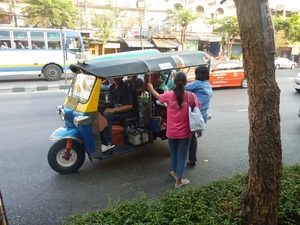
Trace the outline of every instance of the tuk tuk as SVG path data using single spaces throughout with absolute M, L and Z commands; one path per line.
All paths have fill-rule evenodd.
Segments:
M 66 97 L 63 105 L 57 107 L 58 114 L 64 122 L 64 126 L 53 132 L 50 139 L 56 141 L 50 148 L 48 154 L 48 162 L 51 168 L 55 171 L 62 174 L 72 173 L 78 171 L 83 164 L 87 155 L 91 159 L 98 159 L 102 160 L 132 151 L 151 146 L 156 139 L 166 140 L 166 126 L 167 128 L 166 108 L 162 105 L 159 110 L 155 110 L 153 103 L 151 94 L 145 97 L 137 97 L 138 101 L 138 112 L 136 116 L 116 124 L 112 124 L 112 142 L 115 146 L 108 151 L 102 152 L 100 133 L 107 124 L 105 117 L 99 112 L 99 108 L 107 103 L 106 93 L 101 88 L 101 84 L 104 79 L 123 77 L 133 75 L 149 75 L 155 73 L 165 74 L 166 79 L 164 84 L 168 83 L 175 71 L 184 70 L 202 65 L 210 66 L 210 59 L 209 55 L 201 51 L 177 51 L 136 57 L 104 60 L 100 62 L 83 62 L 70 65 L 70 69 L 74 72 L 74 77 L 71 85 Z M 147 82 L 151 82 L 150 75 Z M 143 123 L 139 123 L 142 119 Z

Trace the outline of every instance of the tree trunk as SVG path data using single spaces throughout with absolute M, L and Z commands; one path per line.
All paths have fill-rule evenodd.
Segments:
M 105 55 L 105 44 L 107 44 L 103 42 L 102 47 L 102 55 Z
M 261 225 L 276 225 L 278 221 L 278 214 L 282 167 L 282 151 L 280 129 L 280 116 L 279 112 L 280 96 L 280 90 L 275 80 L 274 55 L 268 53 L 264 43 L 263 26 L 260 6 L 260 2 L 267 2 L 267 0 L 234 0 L 236 7 L 241 36 L 245 76 L 248 82 L 248 87 L 249 105 L 248 109 L 249 123 L 250 128 L 249 133 L 249 144 L 248 148 L 249 160 L 249 169 L 247 179 L 247 185 L 242 195 L 243 207 L 240 214 L 244 219 L 246 224 Z
M 185 50 L 186 40 L 186 34 L 187 26 L 182 26 L 181 32 L 181 36 L 182 50 Z
M 144 48 L 142 38 L 142 28 L 140 31 L 140 35 L 139 40 L 140 38 L 141 49 L 144 50 Z

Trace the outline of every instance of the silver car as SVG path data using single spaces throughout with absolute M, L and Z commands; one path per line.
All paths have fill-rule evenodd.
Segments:
M 275 69 L 279 69 L 284 68 L 294 69 L 297 65 L 297 63 L 292 61 L 287 58 L 282 57 L 278 57 L 280 58 L 275 59 L 274 63 L 275 67 Z
M 294 85 L 293 86 L 297 92 L 300 92 L 300 73 L 298 73 L 296 77 L 294 79 Z

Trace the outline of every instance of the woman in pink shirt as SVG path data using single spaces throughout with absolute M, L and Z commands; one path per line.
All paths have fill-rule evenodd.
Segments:
M 201 106 L 195 95 L 191 93 L 185 91 L 185 86 L 187 83 L 187 79 L 185 73 L 179 71 L 174 78 L 174 83 L 175 87 L 174 91 L 168 92 L 162 94 L 158 94 L 150 83 L 148 85 L 148 89 L 156 99 L 158 99 L 162 103 L 167 103 L 167 126 L 166 137 L 167 135 L 170 150 L 171 162 L 172 168 L 171 175 L 176 179 L 175 188 L 181 187 L 190 183 L 188 179 L 183 179 L 184 172 L 186 167 L 188 153 L 191 139 L 192 133 L 189 126 L 188 105 L 188 94 L 192 95 L 196 101 L 196 106 L 200 108 Z M 190 105 L 195 108 L 195 102 L 190 101 Z M 200 132 L 196 134 L 199 137 L 203 134 Z M 191 95 L 189 99 L 193 99 Z

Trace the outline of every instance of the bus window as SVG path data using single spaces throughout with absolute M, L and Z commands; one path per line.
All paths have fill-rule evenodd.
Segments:
M 4 45 L 2 46 L 7 46 L 7 48 L 11 48 L 11 43 L 10 38 L 9 31 L 0 31 L 0 42 L 1 46 Z
M 61 49 L 61 45 L 59 41 L 56 45 L 55 49 Z
M 81 43 L 79 38 L 74 38 L 76 37 L 72 38 L 74 37 L 70 38 L 68 36 L 67 41 L 67 46 L 68 50 L 72 51 L 73 52 L 80 52 L 81 50 Z
M 60 32 L 47 32 L 48 50 L 49 49 L 55 49 L 57 48 L 57 44 L 61 43 L 60 42 Z
M 25 31 L 13 31 L 14 42 L 15 42 L 17 48 L 17 43 L 21 42 L 22 44 L 25 48 L 29 48 L 28 45 L 29 47 L 28 43 L 28 39 L 27 32 Z
M 34 43 L 37 47 L 39 49 L 45 49 L 46 47 L 44 37 L 44 33 L 42 32 L 36 32 L 30 31 L 30 34 L 32 43 Z

